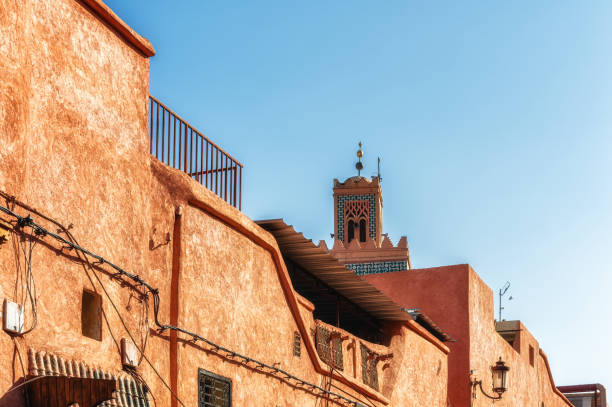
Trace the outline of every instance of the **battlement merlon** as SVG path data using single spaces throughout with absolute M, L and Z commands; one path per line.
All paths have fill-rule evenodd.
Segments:
M 395 262 L 407 262 L 409 270 L 411 267 L 410 256 L 408 244 L 406 236 L 402 236 L 397 245 L 394 245 L 389 237 L 385 236 L 380 243 L 372 239 L 366 239 L 366 242 L 361 242 L 354 238 L 348 245 L 336 238 L 333 247 L 329 252 L 343 264 L 368 263 Z

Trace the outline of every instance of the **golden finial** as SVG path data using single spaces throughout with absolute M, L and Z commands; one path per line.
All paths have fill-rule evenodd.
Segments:
M 355 165 L 357 170 L 358 170 L 358 176 L 360 176 L 360 172 L 363 168 L 363 163 L 362 165 L 361 158 L 363 157 L 362 144 L 361 142 L 358 143 L 359 147 L 359 148 L 357 152 L 358 161 Z

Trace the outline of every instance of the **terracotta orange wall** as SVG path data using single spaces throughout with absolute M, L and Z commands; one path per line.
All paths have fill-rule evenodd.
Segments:
M 147 256 L 138 255 L 148 246 L 149 220 L 142 214 L 148 212 L 150 177 L 146 139 L 149 61 L 128 45 L 75 0 L 6 0 L 0 7 L 0 159 L 0 189 L 16 196 L 66 225 L 74 224 L 73 232 L 84 246 L 90 247 L 130 269 L 145 273 L 148 269 Z M 3 394 L 22 374 L 15 345 L 25 360 L 27 347 L 53 351 L 69 359 L 87 360 L 103 368 L 116 368 L 119 363 L 117 348 L 111 336 L 106 331 L 101 342 L 82 336 L 80 332 L 81 292 L 83 288 L 93 288 L 82 267 L 41 244 L 35 251 L 32 264 L 39 295 L 39 320 L 37 329 L 22 339 L 11 340 L 8 335 L 0 332 L 0 396 L 0 404 L 14 405 L 11 398 L 18 393 Z M 21 300 L 19 289 L 15 294 L 18 255 L 11 242 L 0 247 L 0 297 Z M 110 293 L 123 310 L 127 305 L 130 293 L 105 277 Z M 106 301 L 104 306 L 112 326 L 119 327 L 120 322 Z M 137 332 L 138 318 L 126 312 L 126 323 Z M 131 305 L 135 314 L 140 306 L 133 299 Z M 47 222 L 41 222 L 55 232 L 58 228 Z
M 389 364 L 389 368 L 384 370 L 385 374 L 383 393 L 388 394 L 394 406 L 424 406 L 447 407 L 448 367 L 448 355 L 436 348 L 434 344 L 428 342 L 417 336 L 405 326 L 401 325 L 399 329 L 399 335 L 393 337 L 390 347 L 393 351 L 393 357 Z
M 319 385 L 329 385 L 329 374 L 316 370 L 303 341 L 300 358 L 292 355 L 294 334 L 303 323 L 308 336 L 301 339 L 313 343 L 315 323 L 312 312 L 314 306 L 295 293 L 282 291 L 279 271 L 268 251 L 251 239 L 202 208 L 212 207 L 233 220 L 253 234 L 275 246 L 273 238 L 249 219 L 179 172 L 153 161 L 153 195 L 161 198 L 152 205 L 153 227 L 162 236 L 171 229 L 177 207 L 182 207 L 181 256 L 178 324 L 224 346 L 269 364 L 274 364 L 306 380 Z M 419 400 L 428 400 L 429 406 L 446 406 L 446 352 L 406 327 L 393 331 L 391 347 L 384 351 L 371 344 L 380 353 L 392 352 L 396 355 L 387 369 L 380 368 L 381 379 L 388 376 L 393 386 L 384 386 L 379 393 L 362 385 L 359 360 L 354 373 L 351 365 L 353 360 L 347 342 L 344 347 L 346 368 L 341 372 L 336 371 L 330 389 L 367 405 L 418 405 Z M 318 400 L 315 395 L 293 387 L 259 371 L 246 368 L 215 352 L 206 352 L 197 344 L 178 342 L 178 393 L 185 402 L 197 401 L 197 370 L 202 368 L 232 379 L 234 384 L 233 394 L 236 405 L 248 405 L 254 394 L 263 403 L 283 405 L 307 405 Z M 170 245 L 153 249 L 152 268 L 170 268 Z M 287 299 L 292 296 L 296 301 L 298 314 L 292 313 Z M 382 402 L 362 393 L 360 386 L 377 395 Z
M 469 356 L 468 285 L 468 265 L 459 265 L 436 268 L 367 275 L 365 279 L 391 298 L 400 305 L 407 308 L 419 308 L 429 316 L 446 332 L 457 341 L 444 343 L 450 350 L 448 357 L 448 397 L 452 406 L 462 406 L 469 405 L 469 369 Z
M 188 205 L 184 210 L 183 239 L 184 246 L 182 266 L 180 272 L 179 324 L 235 351 L 291 372 L 308 381 L 318 383 L 321 379 L 314 371 L 305 351 L 298 358 L 292 355 L 294 334 L 298 329 L 285 299 L 275 266 L 268 252 L 245 237 L 198 209 Z M 179 351 L 179 391 L 183 399 L 191 403 L 197 401 L 197 370 L 203 368 L 234 380 L 233 399 L 235 405 L 247 405 L 254 402 L 265 404 L 302 404 L 309 403 L 313 396 L 301 390 L 291 389 L 282 382 L 254 370 L 250 371 L 226 358 L 215 355 L 208 355 L 196 346 L 180 346 Z
M 454 407 L 470 406 L 469 371 L 474 369 L 476 379 L 482 379 L 485 391 L 491 392 L 491 378 L 490 367 L 501 357 L 511 368 L 509 375 L 509 389 L 501 401 L 495 403 L 500 406 L 524 406 L 531 405 L 540 407 L 542 401 L 548 406 L 568 406 L 565 400 L 554 391 L 554 384 L 549 378 L 544 360 L 539 353 L 539 344 L 521 323 L 520 340 L 520 353 L 515 350 L 495 331 L 494 318 L 493 292 L 467 264 L 443 267 L 378 274 L 366 276 L 366 280 L 374 285 L 404 307 L 421 309 L 437 323 L 441 328 L 457 341 L 447 344 L 451 351 L 448 360 L 448 389 L 450 405 Z M 472 406 L 491 406 L 491 401 L 482 395 L 478 389 L 478 395 Z M 529 362 L 529 345 L 533 346 L 535 359 L 533 368 Z
M 554 392 L 554 384 L 550 379 L 545 361 L 540 354 L 539 344 L 523 324 L 520 324 L 520 353 L 512 347 L 495 331 L 493 292 L 480 278 L 474 271 L 470 269 L 470 335 L 471 339 L 470 354 L 470 366 L 475 372 L 476 377 L 483 380 L 483 386 L 485 390 L 490 392 L 491 387 L 491 377 L 490 368 L 500 356 L 510 368 L 508 375 L 508 390 L 504 395 L 502 400 L 495 403 L 501 406 L 507 406 L 530 405 L 541 406 L 543 401 L 546 407 L 572 407 L 565 399 Z M 473 406 L 490 406 L 490 401 L 480 395 L 474 402 Z M 530 365 L 529 354 L 529 345 L 534 348 L 534 365 Z
M 400 386 L 379 394 L 365 386 L 357 379 L 335 373 L 331 384 L 326 368 L 312 351 L 312 314 L 296 301 L 274 239 L 248 218 L 178 171 L 168 168 L 149 156 L 147 140 L 148 59 L 76 0 L 6 0 L 0 8 L 0 79 L 5 89 L 0 95 L 0 189 L 68 227 L 81 245 L 101 255 L 159 288 L 161 301 L 159 317 L 162 323 L 176 323 L 234 350 L 282 368 L 318 385 L 330 384 L 332 390 L 370 405 L 412 405 L 432 385 L 424 397 L 431 405 L 444 406 L 445 394 L 437 390 L 444 387 L 445 352 L 411 330 L 402 329 L 392 341 L 402 359 L 395 377 Z M 0 406 L 22 405 L 21 392 L 6 392 L 23 374 L 19 361 L 20 354 L 27 370 L 27 349 L 43 350 L 116 373 L 121 368 L 118 340 L 128 336 L 102 287 L 106 290 L 139 344 L 149 334 L 145 353 L 160 376 L 175 389 L 185 403 L 192 406 L 197 400 L 197 368 L 203 368 L 233 379 L 235 405 L 265 404 L 274 405 L 315 405 L 321 398 L 212 352 L 154 328 L 151 303 L 148 314 L 136 291 L 113 280 L 107 266 L 98 270 L 103 287 L 87 268 L 72 258 L 76 253 L 64 251 L 50 238 L 35 249 L 32 264 L 39 296 L 37 329 L 19 339 L 0 333 Z M 101 293 L 108 324 L 104 322 L 101 342 L 81 335 L 81 290 L 90 288 Z M 23 302 L 18 281 L 18 238 L 14 234 L 11 242 L 0 247 L 0 298 Z M 174 405 L 171 395 L 153 369 L 143 361 L 139 369 L 160 406 Z M 293 333 L 301 328 L 303 338 L 301 357 L 292 356 Z M 414 364 L 425 373 L 413 378 L 401 369 Z M 59 227 L 33 213 L 35 220 L 54 232 Z M 32 212 L 16 205 L 13 209 L 23 216 Z M 26 326 L 31 322 L 31 310 L 26 308 Z

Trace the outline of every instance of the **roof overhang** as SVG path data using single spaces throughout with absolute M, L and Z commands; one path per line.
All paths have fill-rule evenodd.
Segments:
M 300 266 L 327 285 L 377 319 L 387 321 L 407 321 L 413 319 L 411 315 L 405 311 L 397 304 L 372 285 L 363 280 L 344 266 L 324 248 L 315 245 L 311 239 L 305 238 L 303 234 L 296 231 L 291 225 L 287 225 L 283 219 L 274 219 L 255 222 L 274 236 L 283 255 Z

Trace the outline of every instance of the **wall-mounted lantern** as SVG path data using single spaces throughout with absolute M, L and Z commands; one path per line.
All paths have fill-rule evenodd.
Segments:
M 471 384 L 473 397 L 475 398 L 476 394 L 476 388 L 479 387 L 483 395 L 490 399 L 495 400 L 501 400 L 503 393 L 507 391 L 507 374 L 510 369 L 500 357 L 494 366 L 491 367 L 492 375 L 492 388 L 493 392 L 497 394 L 496 396 L 491 396 L 485 392 L 482 386 L 482 380 L 476 380 L 475 378 L 471 378 L 470 383 Z

